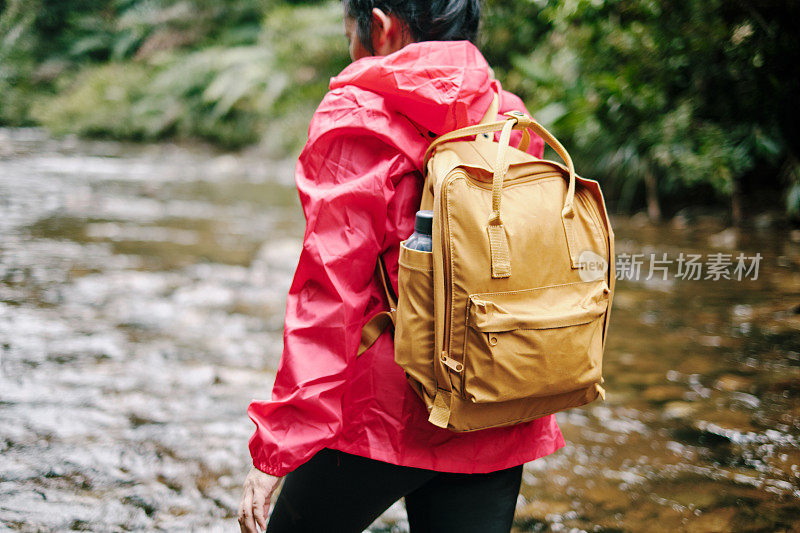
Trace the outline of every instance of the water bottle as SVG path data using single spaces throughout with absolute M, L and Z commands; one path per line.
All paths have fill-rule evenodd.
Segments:
M 426 252 L 432 252 L 432 233 L 433 211 L 429 210 L 421 210 L 416 213 L 415 224 L 415 232 L 407 239 L 403 245 L 408 249 Z

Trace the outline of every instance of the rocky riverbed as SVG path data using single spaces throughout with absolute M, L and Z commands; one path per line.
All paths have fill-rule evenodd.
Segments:
M 292 161 L 274 162 L 251 152 L 232 155 L 197 146 L 137 145 L 71 139 L 53 140 L 37 129 L 0 129 L 0 531 L 125 530 L 234 531 L 240 485 L 249 466 L 247 440 L 253 428 L 244 411 L 252 397 L 266 398 L 280 353 L 283 307 L 304 229 L 294 189 Z M 528 531 L 798 531 L 800 521 L 800 235 L 764 222 L 738 232 L 724 229 L 713 217 L 688 214 L 657 228 L 635 218 L 616 220 L 619 254 L 643 256 L 642 273 L 619 281 L 605 363 L 608 401 L 558 415 L 569 445 L 554 455 L 527 465 L 515 529 Z M 680 253 L 699 255 L 707 268 L 713 254 L 732 254 L 728 279 L 678 279 Z M 408 531 L 399 503 L 372 526 L 371 531 Z M 761 253 L 758 275 L 737 280 L 734 269 L 739 252 L 750 259 Z M 665 270 L 649 272 L 654 257 Z

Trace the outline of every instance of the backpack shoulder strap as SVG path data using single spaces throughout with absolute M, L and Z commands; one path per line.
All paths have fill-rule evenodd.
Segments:
M 376 314 L 368 321 L 362 329 L 361 339 L 357 355 L 360 356 L 374 344 L 387 328 L 394 327 L 397 304 L 397 297 L 391 285 L 388 275 L 388 271 L 382 257 L 379 257 L 375 268 L 379 272 L 386 297 L 390 307 L 390 311 L 384 311 Z M 495 92 L 494 96 L 489 108 L 478 125 L 492 124 L 497 120 L 499 111 L 499 94 Z
M 387 328 L 394 327 L 397 304 L 397 299 L 391 284 L 382 256 L 379 256 L 376 268 L 380 275 L 385 294 L 390 307 L 389 311 L 383 311 L 373 316 L 365 325 L 362 329 L 361 335 L 361 339 L 357 355 L 360 356 L 374 344 Z

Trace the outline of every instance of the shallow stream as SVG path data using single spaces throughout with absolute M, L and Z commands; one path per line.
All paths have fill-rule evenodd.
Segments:
M 38 129 L 0 129 L 0 531 L 94 530 L 233 531 L 241 483 L 250 463 L 246 445 L 253 426 L 244 414 L 251 397 L 266 397 L 280 353 L 283 307 L 304 227 L 292 181 L 293 163 L 269 161 L 254 152 L 232 155 L 196 147 L 50 139 Z M 615 219 L 619 254 L 644 254 L 639 278 L 619 280 L 605 362 L 607 401 L 558 415 L 569 446 L 552 456 L 527 465 L 515 528 L 521 531 L 800 531 L 800 233 L 779 229 L 763 216 L 740 234 L 725 229 L 711 216 L 684 217 L 657 228 L 635 218 Z M 732 254 L 727 279 L 676 280 L 680 253 L 700 255 L 706 269 L 714 254 Z M 371 531 L 407 531 L 400 503 L 372 526 Z M 758 274 L 736 279 L 737 254 L 760 258 Z M 649 258 L 663 261 L 650 277 Z

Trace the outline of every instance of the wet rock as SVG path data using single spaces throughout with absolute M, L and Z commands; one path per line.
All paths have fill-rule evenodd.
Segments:
M 703 512 L 699 517 L 691 521 L 691 526 L 692 530 L 710 533 L 732 533 L 736 531 L 734 523 L 734 519 L 737 513 L 736 508 L 723 508 L 715 509 Z
M 728 392 L 749 390 L 753 384 L 753 380 L 749 378 L 731 374 L 727 374 L 720 377 L 715 381 L 714 386 L 715 389 Z
M 731 444 L 731 440 L 729 436 L 719 431 L 710 430 L 704 427 L 695 426 L 691 427 L 682 427 L 676 430 L 674 434 L 679 440 L 689 444 L 702 446 L 715 447 L 726 447 Z
M 568 502 L 552 501 L 543 501 L 539 500 L 527 504 L 516 510 L 515 517 L 515 523 L 527 529 L 533 528 L 538 531 L 537 526 L 544 526 L 552 521 L 561 522 L 561 516 L 567 513 L 571 510 L 571 506 Z
M 677 401 L 666 402 L 663 408 L 663 413 L 666 418 L 684 418 L 692 415 L 697 411 L 698 407 L 689 402 Z
M 715 248 L 719 248 L 732 249 L 736 247 L 739 239 L 738 229 L 733 228 L 729 228 L 708 237 L 709 245 Z
M 659 385 L 655 386 L 651 386 L 645 389 L 642 394 L 643 398 L 651 402 L 658 403 L 666 402 L 672 400 L 678 400 L 683 398 L 687 390 L 685 387 L 673 385 Z
M 678 213 L 671 219 L 670 226 L 674 229 L 679 231 L 686 230 L 689 226 L 689 219 L 686 215 L 682 213 Z
M 740 304 L 733 307 L 732 315 L 735 320 L 750 320 L 755 318 L 755 311 L 752 305 Z
M 756 229 L 761 230 L 766 230 L 774 226 L 779 222 L 779 218 L 777 213 L 771 212 L 765 212 L 757 215 L 753 218 L 753 224 Z
M 642 211 L 637 213 L 630 218 L 630 224 L 634 227 L 642 229 L 651 225 L 651 221 L 649 217 L 646 212 Z

